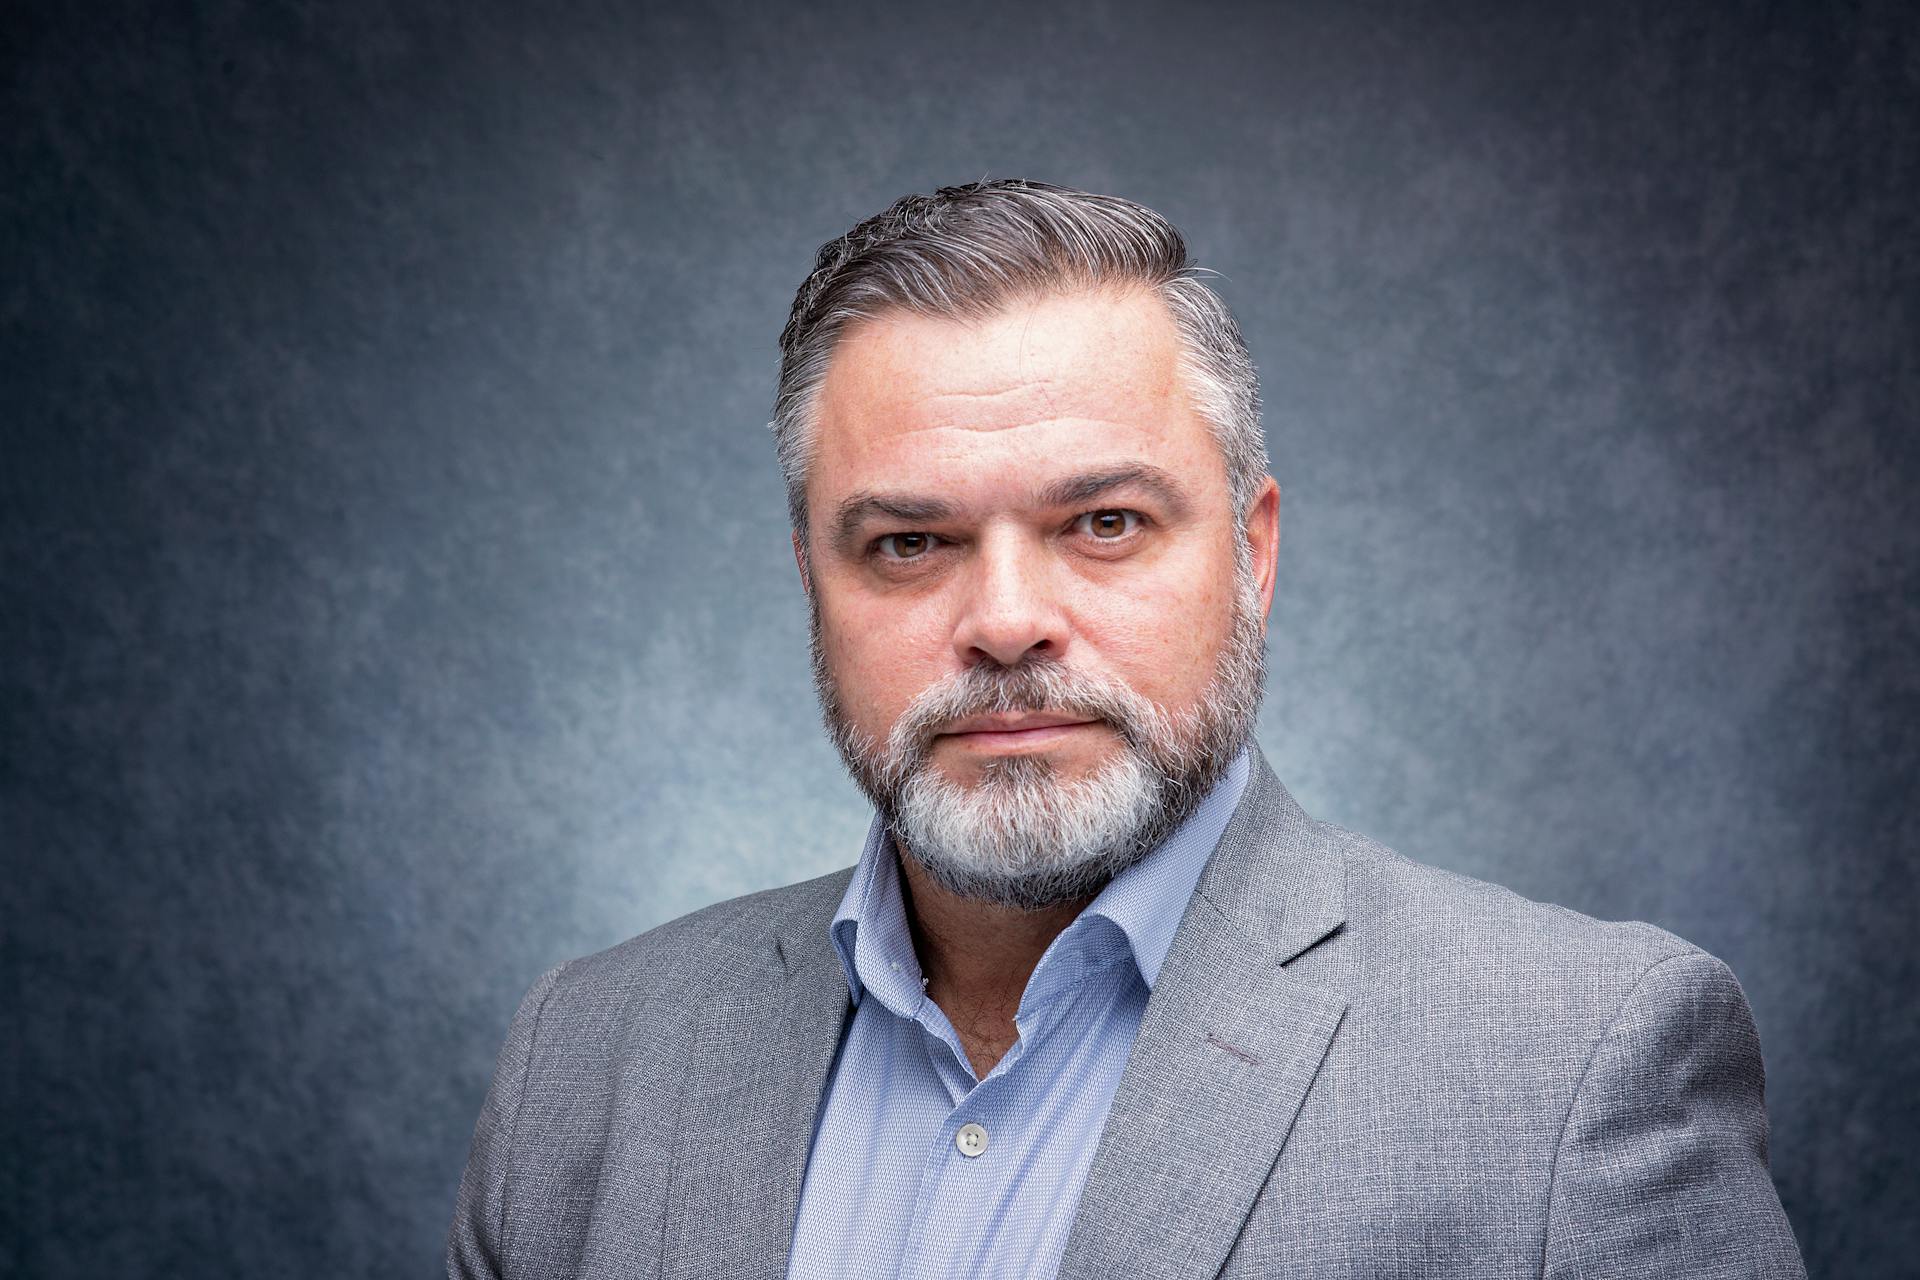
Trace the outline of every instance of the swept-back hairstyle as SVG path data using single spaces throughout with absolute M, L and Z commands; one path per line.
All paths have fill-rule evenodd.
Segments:
M 893 310 L 940 318 L 982 318 L 1021 300 L 1051 293 L 1130 287 L 1151 290 L 1163 301 L 1182 340 L 1181 367 L 1186 386 L 1224 455 L 1235 516 L 1243 517 L 1267 470 L 1256 372 L 1234 318 L 1220 297 L 1202 281 L 1179 231 L 1161 215 L 1132 201 L 1025 180 L 1003 178 L 908 196 L 821 247 L 812 270 L 799 289 L 780 341 L 780 372 L 772 423 L 794 529 L 806 538 L 805 478 L 813 455 L 817 395 L 837 342 L 848 326 Z

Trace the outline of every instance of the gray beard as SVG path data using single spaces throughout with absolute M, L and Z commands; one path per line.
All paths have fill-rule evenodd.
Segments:
M 884 743 L 876 743 L 849 723 L 824 654 L 818 608 L 813 609 L 811 645 L 814 678 L 826 728 L 853 778 L 874 805 L 903 851 L 948 891 L 969 899 L 1031 911 L 1091 897 L 1116 875 L 1145 857 L 1188 817 L 1225 774 L 1252 734 L 1264 687 L 1264 644 L 1250 564 L 1237 564 L 1232 626 L 1205 691 L 1192 711 L 1170 714 L 1120 681 L 1079 673 L 1052 659 L 1028 659 L 1009 667 L 986 662 L 955 673 L 919 694 L 901 715 Z M 944 727 L 966 716 L 1024 711 L 1069 714 L 1103 721 L 1120 736 L 1123 751 L 1083 779 L 1063 780 L 1043 757 L 1014 757 L 990 762 L 973 788 L 954 783 L 930 759 L 932 740 Z

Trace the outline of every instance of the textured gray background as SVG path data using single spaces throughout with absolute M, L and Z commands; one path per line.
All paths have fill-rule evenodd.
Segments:
M 816 244 L 901 192 L 984 175 L 1029 175 L 1138 197 L 1182 223 L 1244 320 L 1264 377 L 1286 527 L 1264 745 L 1303 804 L 1423 859 L 1602 916 L 1653 919 L 1727 958 L 1746 984 L 1768 1048 L 1778 1183 L 1816 1276 L 1907 1276 L 1920 1253 L 1916 986 L 1917 530 L 1916 26 L 1903 5 L 1085 6 L 415 4 L 396 10 L 234 1 L 5 10 L 0 381 L 0 705 L 7 1023 L 0 1271 L 10 1275 L 429 1275 L 473 1119 L 514 999 L 539 970 L 710 901 L 851 862 L 865 816 L 814 725 L 797 592 L 765 421 L 779 324 Z

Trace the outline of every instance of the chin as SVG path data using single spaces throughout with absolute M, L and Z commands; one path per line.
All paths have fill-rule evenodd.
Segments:
M 1120 750 L 1120 743 L 1108 733 L 1099 745 L 1075 743 L 1008 751 L 977 751 L 955 746 L 945 746 L 935 751 L 934 760 L 944 774 L 958 785 L 977 785 L 997 770 L 1015 767 L 1044 768 L 1061 781 L 1075 781 L 1092 775 L 1111 763 Z

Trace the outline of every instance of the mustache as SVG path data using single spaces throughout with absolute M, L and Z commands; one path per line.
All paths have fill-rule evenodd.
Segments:
M 955 722 L 971 716 L 1025 712 L 1068 715 L 1107 723 L 1135 749 L 1147 748 L 1164 716 L 1153 703 L 1117 679 L 1076 671 L 1050 659 L 1029 658 L 1014 666 L 980 665 L 950 674 L 920 693 L 901 714 L 889 735 L 888 754 L 896 760 L 917 764 L 930 748 L 933 739 Z

